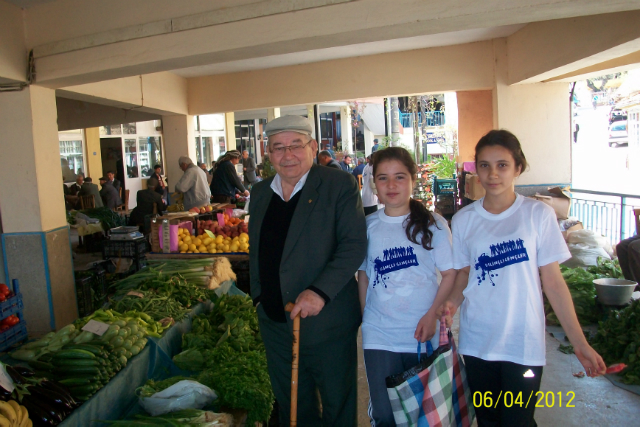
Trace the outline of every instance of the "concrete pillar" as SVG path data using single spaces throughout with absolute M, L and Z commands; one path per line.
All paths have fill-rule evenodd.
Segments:
M 182 176 L 183 172 L 179 167 L 178 161 L 180 156 L 188 155 L 194 164 L 197 160 L 195 142 L 194 122 L 193 116 L 187 115 L 172 115 L 170 116 L 163 116 L 163 131 L 165 152 L 166 156 L 165 163 L 166 170 L 165 170 L 170 192 L 174 191 L 175 185 Z
M 98 183 L 98 179 L 103 175 L 100 142 L 99 128 L 86 128 L 85 132 L 86 154 L 87 152 L 86 163 L 87 168 L 85 176 L 92 177 L 94 183 Z
M 457 92 L 458 130 L 458 162 L 473 162 L 475 155 L 475 146 L 481 137 L 493 128 L 492 90 L 480 90 L 478 91 L 467 91 Z M 445 104 L 445 111 L 449 111 L 449 105 Z
M 354 153 L 353 146 L 352 130 L 351 121 L 351 111 L 348 106 L 344 106 L 340 108 L 341 120 L 341 128 L 342 148 L 343 152 L 348 153 Z
M 235 150 L 236 148 L 235 125 L 235 116 L 234 112 L 225 113 L 225 135 L 226 151 Z
M 261 134 L 259 119 L 255 119 L 254 121 L 254 125 L 256 142 L 256 151 L 254 155 L 254 158 L 256 165 L 260 164 L 262 161 L 261 146 L 265 143 L 262 139 L 262 132 Z
M 399 109 L 398 104 L 398 97 L 389 97 L 391 109 L 390 107 L 391 116 L 390 120 L 391 124 L 391 134 L 392 140 L 396 140 L 397 142 L 391 145 L 396 145 L 399 143 L 400 133 Z
M 506 39 L 495 39 L 494 43 L 495 61 L 495 85 L 493 91 L 493 118 L 494 128 L 510 130 L 519 140 L 530 167 L 518 178 L 517 185 L 539 185 L 543 184 L 564 185 L 571 183 L 571 140 L 570 103 L 568 99 L 568 83 L 544 83 L 508 85 Z
M 370 131 L 366 124 L 367 123 L 363 123 L 363 131 L 365 146 L 365 158 L 371 154 L 372 146 L 374 145 L 373 138 L 374 140 L 374 135 L 372 131 Z
M 306 106 L 307 112 L 307 118 L 312 128 L 312 133 L 311 137 L 317 140 L 315 131 L 316 129 L 315 121 L 314 106 L 315 105 L 311 104 Z
M 277 108 L 269 108 L 267 111 L 267 120 L 268 122 L 280 117 L 280 108 L 276 107 Z
M 20 281 L 24 304 L 24 316 L 30 333 L 46 332 L 62 327 L 76 319 L 78 315 L 76 303 L 72 260 L 69 239 L 69 229 L 66 219 L 58 137 L 55 90 L 34 86 L 29 86 L 19 92 L 0 92 L 0 183 L 0 205 L 2 209 L 2 236 L 3 258 L 7 283 L 13 278 Z

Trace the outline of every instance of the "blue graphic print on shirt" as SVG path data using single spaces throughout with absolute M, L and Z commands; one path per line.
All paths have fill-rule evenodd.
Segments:
M 418 266 L 417 256 L 415 255 L 413 247 L 396 247 L 383 250 L 383 261 L 378 256 L 374 261 L 374 269 L 376 273 L 376 276 L 372 286 L 375 287 L 381 280 L 386 288 L 388 286 L 384 282 L 385 276 L 392 272 L 408 268 L 412 266 Z
M 477 277 L 479 285 L 488 277 L 493 286 L 496 286 L 491 277 L 497 276 L 497 273 L 490 273 L 507 266 L 527 261 L 529 260 L 528 254 L 525 247 L 522 239 L 506 241 L 495 245 L 490 245 L 491 255 L 484 253 L 478 258 L 475 267 L 476 271 L 481 270 Z

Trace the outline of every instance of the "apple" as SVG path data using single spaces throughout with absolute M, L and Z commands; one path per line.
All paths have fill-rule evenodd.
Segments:
M 213 211 L 213 207 L 209 205 L 207 207 L 206 205 L 206 210 L 207 212 L 211 212 Z

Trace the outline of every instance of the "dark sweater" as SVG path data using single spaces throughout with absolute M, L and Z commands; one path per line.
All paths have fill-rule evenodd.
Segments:
M 262 222 L 259 245 L 259 267 L 262 290 L 259 300 L 269 318 L 276 322 L 287 322 L 282 298 L 280 278 L 280 266 L 283 252 L 290 224 L 301 194 L 301 190 L 291 198 L 289 202 L 285 202 L 281 197 L 274 193 L 272 197 Z
M 211 182 L 210 189 L 212 195 L 221 195 L 234 197 L 237 189 L 241 192 L 245 192 L 245 188 L 241 182 L 236 171 L 235 166 L 228 160 L 217 165 L 216 169 Z

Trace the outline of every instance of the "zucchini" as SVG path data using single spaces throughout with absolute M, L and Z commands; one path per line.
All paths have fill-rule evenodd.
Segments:
M 110 342 L 110 344 L 114 346 L 115 348 L 119 348 L 122 346 L 124 342 L 124 338 L 121 336 L 115 336 Z
M 65 350 L 69 349 L 70 350 L 82 350 L 87 351 L 92 353 L 96 356 L 101 356 L 104 352 L 103 347 L 101 346 L 93 345 L 86 343 L 82 343 L 84 344 L 74 344 L 65 346 Z
M 56 352 L 53 359 L 60 359 L 64 358 L 73 359 L 93 359 L 97 356 L 91 352 L 86 350 L 76 349 L 67 349 Z

